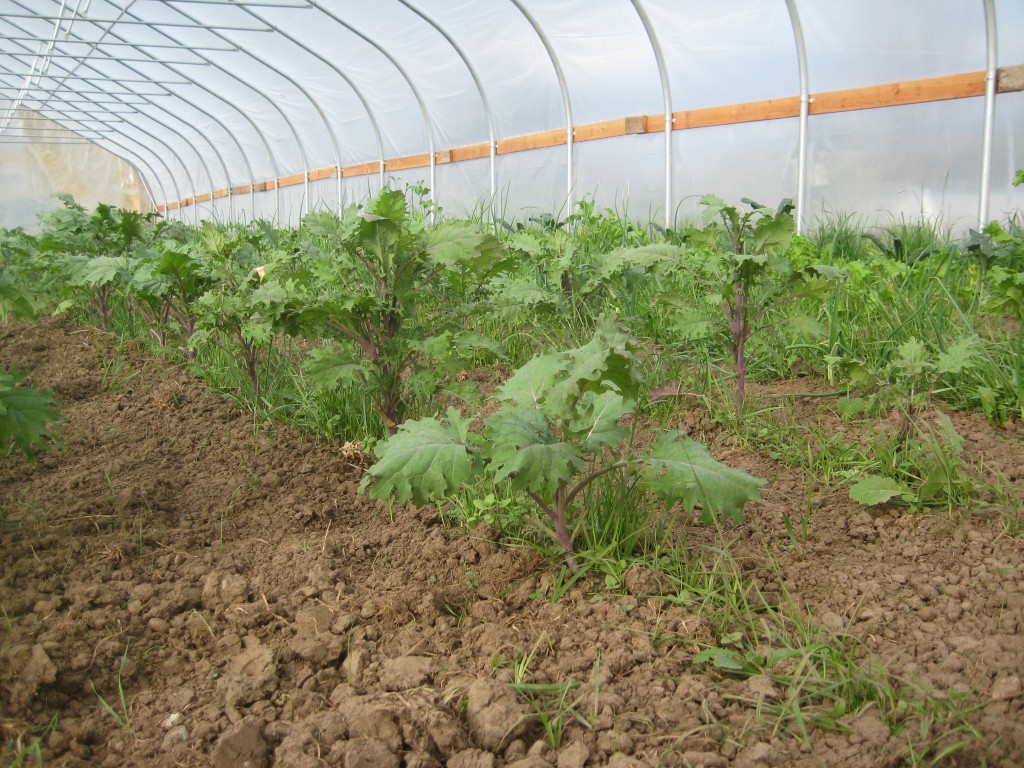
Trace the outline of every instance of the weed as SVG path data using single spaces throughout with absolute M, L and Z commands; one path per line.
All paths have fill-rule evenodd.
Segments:
M 128 645 L 121 657 L 116 678 L 119 709 L 115 709 L 97 690 L 95 684 L 91 683 L 92 690 L 97 697 L 104 711 L 111 716 L 120 728 L 129 734 L 132 734 L 132 726 L 127 702 L 123 684 L 123 677 L 125 668 L 128 662 Z
M 44 765 L 42 750 L 42 742 L 56 728 L 58 716 L 54 715 L 48 723 L 30 729 L 26 732 L 7 735 L 10 730 L 5 723 L 2 728 L 6 737 L 0 749 L 0 758 L 6 768 L 23 768 L 24 766 L 35 765 L 40 768 Z

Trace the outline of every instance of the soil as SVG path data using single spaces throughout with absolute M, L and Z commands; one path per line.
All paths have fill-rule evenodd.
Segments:
M 892 734 L 875 706 L 836 715 L 838 729 L 783 727 L 775 715 L 793 694 L 764 674 L 744 679 L 693 664 L 696 654 L 718 639 L 696 600 L 660 598 L 657 573 L 634 565 L 618 590 L 587 576 L 554 601 L 561 584 L 560 562 L 528 547 L 505 546 L 493 527 L 465 531 L 447 526 L 435 508 L 388 507 L 357 492 L 362 470 L 352 453 L 277 424 L 261 423 L 183 372 L 63 319 L 13 326 L 0 340 L 0 368 L 30 369 L 34 384 L 55 390 L 65 414 L 64 442 L 30 463 L 17 456 L 0 461 L 0 607 L 0 725 L 9 748 L 42 733 L 40 755 L 51 766 L 462 766 L 855 766 L 912 764 L 909 729 Z M 720 529 L 686 527 L 696 558 L 704 545 L 727 548 L 746 576 L 780 606 L 792 598 L 814 627 L 858 640 L 859 658 L 883 664 L 894 687 L 929 690 L 932 702 L 962 701 L 972 729 L 946 765 L 1024 766 L 1024 539 L 1006 534 L 1000 496 L 973 513 L 910 513 L 904 505 L 855 505 L 843 484 L 807 486 L 802 472 L 744 447 L 695 408 L 681 411 L 677 421 L 710 444 L 718 458 L 767 479 L 762 504 L 748 508 L 745 522 Z M 1020 424 L 996 428 L 974 414 L 953 413 L 967 458 L 979 473 L 1001 472 L 1007 488 L 1018 490 L 1024 471 Z M 793 400 L 798 418 L 831 435 L 845 429 L 825 398 Z M 527 664 L 535 699 L 546 701 L 547 718 L 539 718 L 526 696 L 510 688 L 517 664 Z M 945 710 L 909 708 L 907 721 L 943 732 Z M 778 386 L 775 394 L 826 387 L 807 378 Z

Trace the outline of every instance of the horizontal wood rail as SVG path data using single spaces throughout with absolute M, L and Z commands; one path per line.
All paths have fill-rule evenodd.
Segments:
M 958 74 L 816 93 L 810 95 L 809 115 L 819 115 L 983 96 L 985 92 L 985 74 L 984 70 Z M 800 112 L 800 97 L 785 97 L 681 111 L 672 113 L 672 130 L 683 130 L 798 117 Z M 275 179 L 232 187 L 157 206 L 158 211 L 171 210 L 211 199 L 290 186 L 309 181 L 370 175 L 381 172 L 379 160 L 341 167 L 330 166 Z M 619 118 L 574 126 L 572 141 L 581 142 L 640 134 L 665 132 L 665 114 Z M 569 140 L 567 129 L 563 128 L 500 139 L 496 142 L 495 152 L 499 155 L 563 145 Z M 436 151 L 434 160 L 437 165 L 485 158 L 490 155 L 490 144 L 483 143 Z M 1024 64 L 999 69 L 997 91 L 1001 93 L 1024 91 Z M 423 153 L 384 160 L 384 171 L 395 171 L 430 166 L 430 153 Z

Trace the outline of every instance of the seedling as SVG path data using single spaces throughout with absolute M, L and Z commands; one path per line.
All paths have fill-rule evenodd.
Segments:
M 738 521 L 745 502 L 759 500 L 758 488 L 765 482 L 716 462 L 703 446 L 674 429 L 661 433 L 648 455 L 634 454 L 626 441 L 632 434 L 619 423 L 634 411 L 638 386 L 634 340 L 611 323 L 604 322 L 587 345 L 566 351 L 541 353 L 514 373 L 496 393 L 502 404 L 485 423 L 482 432 L 471 432 L 470 421 L 453 408 L 447 410 L 447 425 L 432 417 L 407 422 L 396 434 L 376 447 L 378 462 L 370 468 L 360 487 L 376 498 L 393 496 L 419 505 L 448 498 L 472 478 L 483 475 L 497 483 L 508 479 L 514 491 L 527 495 L 545 516 L 534 523 L 565 552 L 567 566 L 575 572 L 579 567 L 572 553 L 576 530 L 570 531 L 569 511 L 578 495 L 600 478 L 615 472 L 633 480 L 643 489 L 661 497 L 672 507 L 678 500 L 687 510 L 700 506 L 702 520 L 710 523 L 722 515 Z
M 117 676 L 117 688 L 120 711 L 114 708 L 96 689 L 95 683 L 91 683 L 92 690 L 99 700 L 104 711 L 111 716 L 120 727 L 129 734 L 133 732 L 125 693 L 123 685 L 123 676 L 128 658 L 128 645 L 120 659 Z
M 738 418 L 742 421 L 748 368 L 748 344 L 754 334 L 767 328 L 770 313 L 787 304 L 793 305 L 799 299 L 822 298 L 827 294 L 831 281 L 842 275 L 842 271 L 822 264 L 803 265 L 796 257 L 798 244 L 806 242 L 797 238 L 792 201 L 784 200 L 776 211 L 746 199 L 742 201 L 750 206 L 750 211 L 743 212 L 714 195 L 701 197 L 705 229 L 691 228 L 683 234 L 684 243 L 695 249 L 698 262 L 696 278 L 708 290 L 708 302 L 718 305 L 727 324 L 729 344 L 736 371 L 736 405 Z M 815 318 L 791 316 L 788 321 L 790 325 L 817 330 Z M 698 321 L 694 327 L 708 329 Z

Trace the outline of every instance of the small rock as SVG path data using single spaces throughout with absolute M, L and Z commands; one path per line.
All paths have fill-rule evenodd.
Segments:
M 170 628 L 170 623 L 160 617 L 154 617 L 148 620 L 148 627 L 153 631 L 162 634 L 168 632 Z
M 166 730 L 170 730 L 170 729 L 180 725 L 186 720 L 183 714 L 179 712 L 175 712 L 170 715 L 161 723 L 161 727 Z
M 765 742 L 755 742 L 742 751 L 740 755 L 740 759 L 743 763 L 751 765 L 769 764 L 772 750 L 771 745 Z
M 189 738 L 189 733 L 187 728 L 183 724 L 170 729 L 163 739 L 161 743 L 162 750 L 167 751 L 171 750 L 175 745 L 180 744 L 187 743 Z
M 833 611 L 826 611 L 821 617 L 821 623 L 824 627 L 833 632 L 839 632 L 843 630 L 845 625 L 844 621 L 840 615 Z
M 991 699 L 994 701 L 1006 701 L 1018 698 L 1024 693 L 1021 679 L 1017 674 L 995 680 L 991 693 Z
M 782 695 L 778 688 L 769 676 L 765 675 L 754 675 L 747 680 L 744 686 L 745 696 L 755 701 L 759 702 L 763 700 L 772 701 L 777 701 L 781 699 Z
M 729 761 L 726 757 L 716 752 L 685 751 L 682 756 L 682 764 L 694 768 L 727 768 Z

